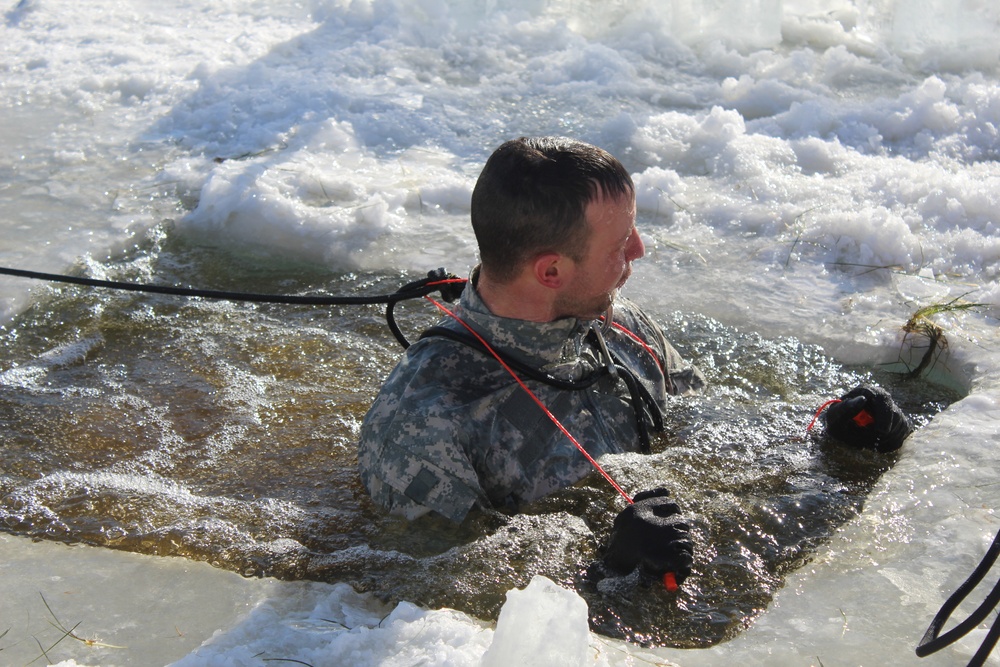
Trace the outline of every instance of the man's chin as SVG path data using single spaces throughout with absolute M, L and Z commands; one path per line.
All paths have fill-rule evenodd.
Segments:
M 605 295 L 599 302 L 570 304 L 562 304 L 565 306 L 558 317 L 573 317 L 580 320 L 591 320 L 598 319 L 606 314 L 616 301 L 618 297 L 619 290 L 616 288 Z
M 609 293 L 601 303 L 599 307 L 596 307 L 594 312 L 588 319 L 598 319 L 606 315 L 612 308 L 618 297 L 619 291 L 617 288 Z

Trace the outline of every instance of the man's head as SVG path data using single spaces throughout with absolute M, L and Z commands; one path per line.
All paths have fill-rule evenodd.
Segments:
M 545 268 L 537 265 L 550 262 L 559 279 L 551 283 L 559 288 L 556 316 L 593 317 L 608 307 L 613 293 L 630 274 L 630 262 L 643 254 L 643 246 L 634 227 L 634 186 L 630 176 L 618 160 L 604 150 L 585 143 L 563 138 L 520 138 L 501 145 L 489 159 L 478 180 L 472 196 L 471 220 L 479 247 L 483 274 L 492 282 L 503 286 L 524 273 L 530 266 L 544 283 Z

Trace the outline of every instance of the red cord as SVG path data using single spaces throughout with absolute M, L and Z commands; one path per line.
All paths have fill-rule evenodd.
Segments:
M 424 297 L 440 310 L 454 319 L 476 338 L 514 379 L 519 385 L 543 411 L 546 415 L 596 469 L 630 505 L 634 503 L 632 499 L 621 487 L 600 465 L 584 448 L 579 442 L 561 423 L 488 343 L 474 330 L 465 322 L 445 306 L 429 296 Z
M 660 369 L 660 371 L 666 375 L 661 360 L 650 345 L 636 334 L 631 331 L 619 323 L 613 322 L 611 326 L 625 333 L 629 337 L 643 347 L 648 354 L 652 357 Z
M 453 284 L 464 284 L 469 280 L 465 278 L 449 278 L 430 282 L 426 283 L 426 286 L 435 286 Z
M 814 415 L 812 420 L 806 430 L 808 433 L 812 429 L 820 415 L 828 406 L 841 402 L 841 399 L 832 399 L 823 404 L 819 408 Z

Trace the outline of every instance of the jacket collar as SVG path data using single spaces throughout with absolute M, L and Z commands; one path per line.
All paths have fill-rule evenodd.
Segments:
M 577 361 L 584 349 L 583 340 L 597 321 L 586 321 L 573 318 L 564 318 L 548 322 L 536 322 L 498 316 L 492 313 L 480 297 L 476 288 L 479 267 L 475 267 L 472 272 L 460 299 L 458 314 L 493 346 L 503 353 L 514 355 L 522 361 L 540 367 L 560 366 Z M 449 327 L 462 326 L 450 322 Z

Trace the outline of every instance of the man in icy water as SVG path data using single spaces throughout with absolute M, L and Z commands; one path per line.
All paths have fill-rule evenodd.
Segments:
M 631 263 L 644 255 L 644 246 L 635 225 L 636 207 L 633 180 L 618 160 L 600 148 L 570 139 L 548 138 L 515 139 L 500 146 L 487 161 L 472 194 L 471 218 L 482 262 L 473 271 L 454 312 L 409 349 L 385 383 L 364 421 L 358 449 L 361 478 L 374 500 L 388 510 L 412 519 L 432 511 L 458 523 L 475 507 L 509 510 L 574 484 L 595 469 L 570 438 L 571 434 L 593 460 L 610 453 L 648 452 L 650 431 L 661 430 L 669 396 L 697 392 L 706 384 L 700 371 L 683 360 L 654 321 L 617 293 L 631 275 Z M 618 518 L 604 561 L 615 569 L 629 571 L 639 564 L 655 577 L 670 571 L 681 581 L 691 570 L 692 546 L 679 509 L 662 488 L 638 494 Z M 493 352 L 522 377 L 538 401 L 505 369 Z

